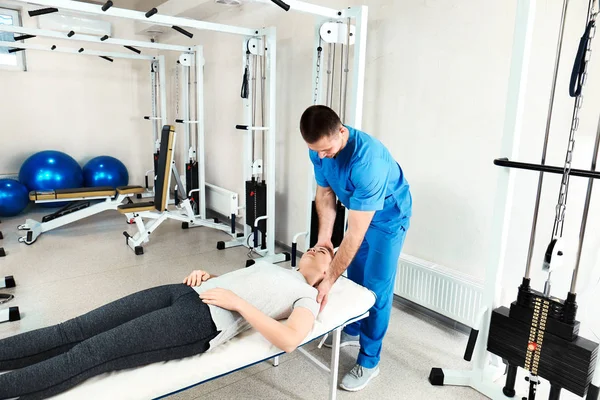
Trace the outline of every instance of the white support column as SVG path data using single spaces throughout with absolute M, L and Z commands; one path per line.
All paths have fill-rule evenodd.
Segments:
M 505 113 L 504 129 L 500 152 L 502 156 L 507 157 L 512 160 L 517 159 L 521 135 L 530 58 L 536 7 L 536 0 L 518 0 L 517 6 L 516 20 L 513 43 L 513 48 L 508 86 L 507 103 Z M 498 181 L 494 205 L 494 213 L 492 223 L 492 229 L 493 235 L 490 241 L 491 245 L 488 252 L 489 258 L 486 270 L 483 304 L 488 308 L 475 350 L 474 359 L 475 368 L 483 369 L 486 362 L 486 348 L 489 331 L 491 312 L 497 304 L 498 284 L 501 280 L 505 259 L 514 190 L 515 172 L 511 169 L 499 169 L 498 174 Z
M 182 78 L 180 82 L 181 86 L 180 90 L 181 102 L 180 104 L 182 116 L 178 117 L 183 119 L 185 121 L 182 125 L 184 130 L 185 137 L 184 144 L 184 159 L 186 164 L 189 160 L 189 155 L 191 144 L 191 126 L 188 121 L 190 121 L 190 75 L 191 65 L 185 65 L 181 63 L 176 67 L 181 69 L 181 76 Z M 185 189 L 188 191 L 191 189 L 187 188 Z
M 275 255 L 275 224 L 276 212 L 275 208 L 276 194 L 276 148 L 277 126 L 277 117 L 276 113 L 277 107 L 277 101 L 276 97 L 277 89 L 276 71 L 277 67 L 276 62 L 276 48 L 277 44 L 276 35 L 276 28 L 270 27 L 266 36 L 267 43 L 266 44 L 267 67 L 268 85 L 269 94 L 268 98 L 269 108 L 269 130 L 265 132 L 268 136 L 267 146 L 268 146 L 266 159 L 267 167 L 267 248 L 269 255 Z
M 365 72 L 366 66 L 367 34 L 368 9 L 365 5 L 359 7 L 355 7 L 349 10 L 355 17 L 356 36 L 355 40 L 353 76 L 354 84 L 352 90 L 350 120 L 349 124 L 358 130 L 362 129 L 362 125 L 364 105 Z
M 322 56 L 325 54 L 325 47 L 322 48 L 320 68 L 317 68 L 317 61 L 319 56 L 318 47 L 324 45 L 321 40 L 321 35 L 320 31 L 323 24 L 329 20 L 328 18 L 318 18 L 314 26 L 313 67 L 312 80 L 311 85 L 314 89 L 310 92 L 312 105 L 323 104 L 323 72 L 326 68 L 326 64 L 327 60 Z M 307 212 L 307 221 L 306 225 L 308 234 L 306 236 L 304 246 L 304 251 L 308 251 L 311 241 L 312 204 L 315 199 L 316 191 L 316 183 L 314 175 L 314 170 L 311 162 L 308 156 L 308 150 L 305 146 L 305 156 L 306 170 L 308 171 Z
M 467 371 L 453 370 L 443 370 L 445 385 L 469 386 L 493 399 L 508 399 L 502 393 L 501 387 L 492 381 L 491 368 L 489 362 L 490 355 L 487 351 L 487 343 L 489 336 L 491 313 L 497 304 L 498 288 L 504 266 L 514 190 L 514 169 L 498 169 L 498 179 L 494 205 L 494 213 L 491 227 L 493 234 L 490 240 L 489 258 L 485 276 L 485 285 L 482 305 L 486 309 L 472 359 L 473 368 Z M 533 32 L 536 6 L 536 0 L 518 0 L 513 43 L 504 126 L 500 156 L 517 159 L 521 133 Z
M 197 113 L 197 148 L 199 191 L 199 203 L 198 208 L 200 217 L 202 220 L 206 219 L 206 190 L 205 145 L 205 129 L 204 106 L 204 65 L 205 63 L 202 46 L 196 46 L 196 76 L 197 84 L 196 91 L 197 97 L 196 101 Z
M 161 115 L 160 114 L 161 122 L 161 130 L 164 125 L 168 124 L 167 98 L 166 70 L 166 61 L 164 55 L 158 56 L 159 62 L 159 73 L 160 93 Z
M 243 153 L 244 161 L 243 159 L 242 190 L 241 201 L 244 208 L 246 205 L 246 181 L 250 180 L 252 176 L 252 165 L 254 160 L 252 158 L 252 149 L 254 145 L 252 138 L 252 131 L 247 130 L 242 133 L 243 137 L 244 149 Z M 254 71 L 252 62 L 250 62 L 248 66 L 248 72 L 249 78 L 248 87 L 248 98 L 243 100 L 244 115 L 245 125 L 252 126 L 252 105 L 253 89 L 251 79 Z M 255 222 L 248 219 L 249 210 L 245 209 L 244 216 L 244 241 L 251 233 L 251 227 Z M 242 74 L 244 73 L 246 66 L 247 41 L 251 39 L 251 37 L 245 37 L 242 42 Z

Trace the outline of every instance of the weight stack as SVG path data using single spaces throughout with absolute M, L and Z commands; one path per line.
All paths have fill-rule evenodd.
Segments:
M 540 335 L 539 328 L 546 322 L 542 322 L 532 328 L 532 322 L 527 323 L 511 317 L 509 309 L 501 306 L 492 313 L 487 350 L 504 359 L 511 365 L 521 367 L 547 380 L 552 384 L 569 391 L 581 397 L 585 396 L 594 374 L 596 359 L 598 355 L 598 344 L 578 336 L 572 342 L 547 331 Z M 528 358 L 528 352 L 532 345 L 535 350 Z
M 577 307 L 574 296 L 569 296 L 567 302 L 557 298 L 546 298 L 543 293 L 532 289 L 527 285 L 519 288 L 517 300 L 510 305 L 510 317 L 525 323 L 529 323 L 532 319 L 536 306 L 544 305 L 547 309 L 547 318 L 545 330 L 570 342 L 579 336 L 580 322 L 575 319 L 575 314 Z
M 260 182 L 254 179 L 246 182 L 246 223 L 254 229 L 254 223 L 256 218 L 267 215 L 267 187 L 265 181 Z M 262 247 L 266 249 L 267 220 L 261 220 L 258 224 L 258 228 L 262 234 Z
M 332 243 L 335 248 L 339 247 L 343 239 L 345 230 L 344 228 L 346 209 L 338 199 L 336 206 L 336 218 L 334 222 L 333 232 L 332 237 Z M 316 207 L 316 202 L 312 201 L 311 223 L 310 248 L 315 246 L 317 242 L 318 238 L 319 226 L 319 221 Z
M 183 196 L 187 198 L 187 194 L 192 190 L 196 190 L 200 188 L 198 188 L 198 170 L 199 166 L 197 161 L 186 163 L 186 187 L 187 193 Z M 198 216 L 199 204 L 199 192 L 192 193 L 192 198 L 196 206 L 194 209 L 194 213 Z

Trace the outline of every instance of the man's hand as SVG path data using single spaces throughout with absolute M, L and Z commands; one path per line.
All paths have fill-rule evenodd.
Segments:
M 326 239 L 323 239 L 318 241 L 314 247 L 324 247 L 330 249 L 333 254 L 334 248 L 333 244 L 330 237 Z
M 317 288 L 318 290 L 317 302 L 321 305 L 319 313 L 323 310 L 327 303 L 328 299 L 328 295 L 333 285 L 333 283 L 326 277 L 319 285 Z
M 208 272 L 201 270 L 195 270 L 187 277 L 183 280 L 183 283 L 188 285 L 189 286 L 200 286 L 202 282 L 206 281 L 210 278 L 210 274 Z
M 215 306 L 232 311 L 239 311 L 244 304 L 244 300 L 231 291 L 226 289 L 218 288 L 208 290 L 200 295 L 200 297 L 204 303 Z

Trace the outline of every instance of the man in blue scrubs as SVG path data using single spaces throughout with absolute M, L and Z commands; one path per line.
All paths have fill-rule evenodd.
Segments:
M 343 379 L 340 386 L 345 390 L 356 391 L 363 389 L 378 374 L 382 342 L 388 328 L 392 306 L 394 285 L 399 258 L 409 224 L 412 208 L 412 200 L 408 184 L 401 168 L 381 142 L 365 133 L 342 124 L 337 114 L 327 106 L 310 106 L 301 116 L 300 129 L 303 137 L 309 148 L 309 155 L 313 165 L 317 184 L 316 205 L 319 221 L 318 245 L 333 248 L 331 240 L 336 213 L 336 196 L 349 211 L 347 231 L 323 281 L 318 287 L 319 292 L 318 299 L 322 309 L 327 301 L 327 296 L 334 282 L 347 270 L 348 277 L 355 282 L 373 291 L 377 298 L 368 318 L 346 327 L 342 334 L 342 346 L 360 345 L 360 351 L 356 365 Z

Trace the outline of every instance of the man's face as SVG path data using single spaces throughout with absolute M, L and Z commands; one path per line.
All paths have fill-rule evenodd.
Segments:
M 341 127 L 340 129 L 327 136 L 322 137 L 321 139 L 316 142 L 312 144 L 307 144 L 310 149 L 318 153 L 319 159 L 328 158 L 333 158 L 339 153 L 343 146 L 344 140 L 344 133 L 348 131 L 345 127 Z

